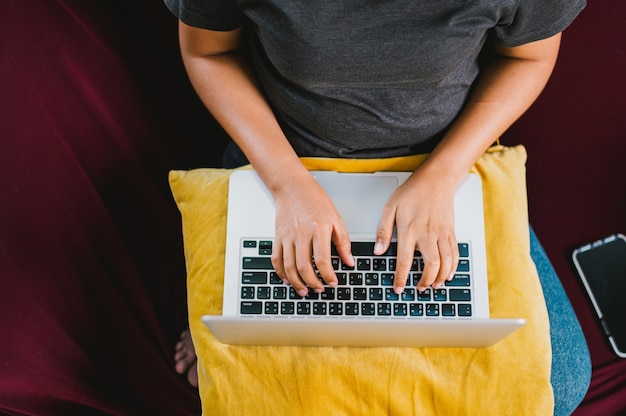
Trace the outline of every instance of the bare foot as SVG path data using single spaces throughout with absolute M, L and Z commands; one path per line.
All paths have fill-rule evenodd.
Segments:
M 197 359 L 194 346 L 192 340 L 189 329 L 187 329 L 181 333 L 181 340 L 176 345 L 176 352 L 174 358 L 176 371 L 180 374 L 184 374 L 186 371 L 188 382 L 194 387 L 198 387 Z

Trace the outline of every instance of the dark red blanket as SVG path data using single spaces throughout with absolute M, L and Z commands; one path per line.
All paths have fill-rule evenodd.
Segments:
M 0 412 L 12 415 L 183 415 L 199 413 L 198 395 L 173 368 L 173 346 L 186 323 L 185 278 L 180 219 L 167 185 L 168 170 L 218 165 L 225 139 L 189 86 L 177 51 L 176 22 L 160 0 L 7 0 L 0 18 Z M 532 223 L 566 288 L 588 336 L 594 367 L 592 387 L 577 415 L 618 414 L 626 409 L 626 362 L 618 360 L 608 349 L 569 262 L 569 253 L 577 245 L 616 231 L 626 232 L 626 195 L 622 160 L 626 152 L 624 120 L 626 48 L 623 32 L 626 4 L 621 0 L 594 0 L 564 36 L 563 51 L 555 75 L 541 99 L 504 139 L 507 144 L 524 143 L 529 149 L 529 196 Z
M 0 16 L 0 289 L 0 413 L 37 415 L 104 414 L 129 415 L 174 415 L 199 414 L 198 394 L 173 369 L 173 346 L 186 324 L 185 276 L 180 219 L 167 185 L 168 170 L 218 164 L 222 147 L 214 125 L 189 88 L 177 53 L 176 22 L 160 1 L 9 0 Z

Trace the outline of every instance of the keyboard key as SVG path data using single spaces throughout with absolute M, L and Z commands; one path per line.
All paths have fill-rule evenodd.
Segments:
M 435 289 L 433 292 L 433 299 L 436 301 L 447 301 L 447 293 L 446 289 Z
M 281 314 L 286 315 L 293 315 L 295 310 L 295 306 L 294 302 L 281 302 Z
M 439 316 L 440 312 L 440 306 L 439 304 L 429 303 L 430 304 L 426 304 L 426 316 Z
M 353 288 L 353 299 L 356 300 L 367 300 L 367 289 L 365 288 Z
M 356 269 L 360 271 L 367 271 L 371 270 L 371 259 L 369 258 L 357 258 L 356 263 Z
M 423 313 L 424 305 L 419 303 L 411 303 L 409 304 L 410 316 L 423 316 Z
M 242 275 L 242 284 L 267 284 L 267 273 L 265 272 L 243 272 Z
M 271 250 L 273 245 L 273 242 L 270 240 L 263 240 L 259 241 L 259 249 L 267 249 Z
M 377 315 L 382 316 L 390 316 L 392 311 L 391 303 L 378 303 L 377 306 Z
M 365 279 L 364 281 L 365 285 L 372 286 L 378 286 L 379 282 L 379 274 L 377 273 L 365 273 Z
M 345 304 L 345 314 L 351 316 L 360 314 L 359 313 L 359 304 L 355 302 L 349 302 Z
M 257 288 L 257 299 L 270 299 L 271 295 L 271 288 L 268 286 L 262 286 Z
M 242 261 L 242 269 L 253 269 L 268 270 L 272 270 L 273 268 L 270 257 L 244 257 Z
M 289 292 L 289 299 L 293 300 L 298 299 L 302 299 L 303 297 L 298 294 L 294 288 L 290 286 L 288 290 Z
M 358 286 L 363 285 L 363 274 L 361 273 L 350 273 L 349 276 L 349 284 L 352 286 Z
M 393 288 L 385 288 L 385 300 L 390 301 L 395 301 L 399 300 L 400 296 L 393 291 Z
M 412 285 L 410 281 L 406 281 L 408 282 L 406 283 L 416 287 L 419 281 L 422 277 L 422 273 L 415 273 L 413 274 L 412 275 Z
M 339 287 L 341 288 L 337 288 L 336 293 L 338 301 L 339 300 L 351 300 L 351 288 L 343 287 Z
M 254 299 L 255 297 L 255 288 L 253 287 L 247 286 L 243 286 L 241 289 L 241 299 Z
M 320 295 L 320 299 L 327 300 L 334 300 L 335 298 L 335 288 L 330 287 L 326 286 L 324 289 L 324 293 L 323 291 Z
M 314 302 L 313 305 L 313 315 L 326 315 L 327 313 L 327 303 L 325 302 Z
M 452 280 L 451 281 L 447 281 L 445 282 L 445 286 L 470 286 L 470 275 L 468 274 L 455 274 Z
M 411 288 L 405 288 L 401 295 L 401 300 L 404 301 L 414 301 L 415 299 L 415 289 Z
M 472 316 L 472 311 L 471 304 L 458 304 L 458 316 L 460 316 L 467 317 Z
M 457 268 L 457 272 L 468 272 L 470 271 L 470 267 L 469 260 L 467 259 L 460 259 Z
M 451 302 L 452 301 L 471 301 L 471 291 L 468 289 L 450 289 L 449 293 Z
M 346 273 L 336 273 L 336 274 L 338 281 L 338 285 L 341 286 L 345 286 L 347 283 L 347 277 Z
M 374 243 L 372 242 L 352 242 L 351 245 L 352 256 L 373 256 Z
M 338 315 L 342 315 L 343 313 L 343 304 L 339 302 L 330 302 L 328 306 L 328 311 L 329 315 L 337 316 Z
M 288 288 L 285 286 L 279 286 L 273 288 L 273 299 L 286 299 L 287 297 L 287 292 Z
M 406 316 L 407 314 L 407 304 L 403 303 L 394 303 L 394 316 Z
M 445 303 L 446 304 L 442 304 L 441 308 L 442 316 L 455 316 L 455 304 L 451 304 Z
M 381 285 L 384 286 L 393 286 L 394 279 L 394 275 L 390 273 L 382 273 L 381 276 Z
M 256 248 L 257 246 L 257 242 L 254 240 L 244 240 L 243 243 L 243 247 L 246 248 Z
M 341 263 L 341 270 L 347 271 L 351 270 L 355 270 L 355 266 L 349 266 L 346 264 L 342 262 Z
M 369 291 L 369 300 L 375 301 L 384 299 L 383 298 L 383 292 L 382 288 L 378 287 L 376 288 L 370 288 Z
M 308 293 L 305 297 L 305 299 L 312 300 L 317 300 L 320 298 L 320 294 L 316 293 L 312 288 L 308 288 Z
M 298 315 L 310 315 L 311 311 L 311 303 L 307 302 L 297 302 L 297 307 L 296 311 Z
M 372 270 L 377 271 L 386 271 L 387 267 L 387 259 L 385 258 L 378 258 L 378 257 L 373 259 Z
M 240 308 L 241 314 L 261 314 L 263 311 L 263 303 L 261 302 L 252 301 L 246 302 L 241 302 L 241 310 Z
M 465 258 L 469 257 L 469 244 L 467 243 L 458 243 L 459 255 L 461 258 Z
M 420 301 L 430 301 L 431 299 L 431 290 L 429 289 L 427 289 L 422 292 L 421 292 L 418 291 L 417 297 L 419 302 Z
M 375 315 L 376 311 L 376 304 L 374 303 L 369 302 L 365 302 L 361 304 L 361 314 L 364 316 L 370 316 Z
M 270 276 L 269 278 L 270 284 L 280 284 L 284 283 L 282 281 L 276 272 L 272 271 L 274 272 L 270 272 Z
M 278 314 L 278 302 L 266 302 L 265 305 L 265 314 L 274 315 Z

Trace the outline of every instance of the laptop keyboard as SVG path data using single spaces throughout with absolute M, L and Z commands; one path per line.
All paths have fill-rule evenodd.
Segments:
M 472 318 L 472 292 L 470 258 L 470 243 L 459 242 L 460 259 L 454 278 L 439 289 L 428 288 L 423 292 L 418 292 L 415 287 L 422 274 L 423 260 L 420 253 L 416 251 L 411 270 L 403 294 L 394 294 L 393 286 L 396 258 L 396 243 L 392 243 L 388 251 L 382 256 L 373 256 L 373 242 L 352 242 L 352 251 L 355 262 L 354 268 L 345 265 L 334 251 L 331 259 L 339 283 L 336 287 L 324 286 L 324 292 L 316 293 L 310 288 L 307 296 L 302 297 L 296 293 L 293 287 L 284 284 L 273 269 L 271 262 L 272 241 L 268 239 L 243 239 L 242 244 L 242 266 L 240 292 L 240 314 L 248 316 L 325 317 L 357 316 L 396 318 Z

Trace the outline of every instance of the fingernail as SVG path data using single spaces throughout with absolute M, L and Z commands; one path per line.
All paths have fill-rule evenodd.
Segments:
M 338 282 L 334 281 L 332 281 L 328 282 L 328 284 L 329 286 L 334 288 L 335 287 L 338 285 Z
M 452 281 L 454 277 L 454 273 L 452 273 L 448 276 L 447 281 Z
M 318 294 L 320 294 L 324 292 L 324 289 L 322 288 L 318 288 L 314 289 L 314 292 Z
M 374 249 L 374 254 L 382 254 L 383 249 L 383 245 L 382 242 L 376 242 Z
M 288 279 L 281 279 L 282 281 L 285 285 L 289 285 L 289 283 Z
M 298 290 L 297 292 L 299 296 L 304 297 L 308 295 L 308 290 L 306 289 L 300 289 L 302 290 Z
M 394 293 L 398 295 L 402 294 L 403 290 L 404 292 L 404 287 L 394 287 Z
M 441 288 L 442 284 L 443 283 L 435 283 L 434 285 L 433 283 L 433 288 L 436 289 L 437 289 Z

